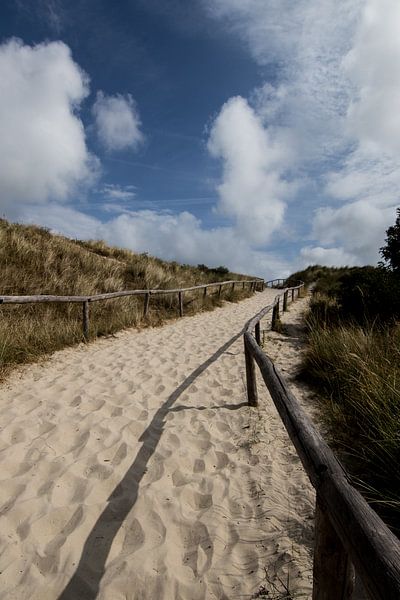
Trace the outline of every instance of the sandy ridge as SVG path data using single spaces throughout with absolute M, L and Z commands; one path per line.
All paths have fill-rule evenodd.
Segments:
M 238 304 L 228 304 L 212 312 L 184 318 L 155 329 L 125 331 L 112 338 L 56 353 L 45 364 L 31 366 L 12 376 L 2 391 L 0 445 L 0 599 L 65 600 L 180 599 L 185 600 L 250 598 L 263 586 L 277 599 L 289 579 L 290 588 L 300 597 L 310 597 L 312 519 L 314 500 L 312 490 L 265 390 L 258 410 L 245 406 L 244 367 L 241 332 L 244 322 L 274 298 L 276 291 L 266 290 Z M 299 359 L 296 344 L 285 358 L 285 367 Z

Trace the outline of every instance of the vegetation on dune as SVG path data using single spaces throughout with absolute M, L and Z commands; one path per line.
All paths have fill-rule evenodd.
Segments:
M 209 268 L 202 264 L 197 267 L 164 261 L 154 257 L 107 245 L 101 241 L 79 241 L 52 234 L 44 228 L 11 223 L 0 219 L 0 259 L 2 266 L 1 295 L 27 295 L 44 294 L 67 295 L 89 295 L 131 289 L 173 289 L 232 279 L 250 279 L 246 276 L 230 273 L 225 267 Z M 0 305 L 0 376 L 4 376 L 13 365 L 34 360 L 39 356 L 78 342 L 82 341 L 82 305 L 69 303 L 52 304 Z M 143 297 L 127 297 L 93 303 L 91 307 L 91 336 L 111 334 L 125 327 L 134 326 L 159 325 L 167 319 L 177 317 L 178 303 L 176 295 L 164 296 L 152 296 L 148 318 L 143 319 Z M 185 314 L 192 314 L 200 310 L 210 310 L 224 300 L 235 301 L 249 295 L 248 289 L 233 292 L 224 287 L 220 300 L 216 293 L 203 298 L 199 292 L 185 294 Z
M 303 365 L 302 375 L 318 389 L 322 398 L 321 415 L 328 428 L 332 444 L 339 452 L 360 490 L 395 531 L 400 533 L 400 473 L 398 469 L 400 458 L 400 279 L 398 268 L 389 261 L 377 267 L 331 268 L 316 265 L 292 276 L 308 283 L 315 282 L 309 313 L 306 319 L 309 342 Z M 400 257 L 400 222 L 398 216 L 397 242 L 392 244 L 392 248 L 398 248 Z M 384 257 L 388 257 L 384 247 L 380 252 Z M 392 242 L 394 233 L 391 227 L 390 233 Z

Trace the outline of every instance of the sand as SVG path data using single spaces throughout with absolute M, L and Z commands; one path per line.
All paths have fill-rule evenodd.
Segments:
M 185 600 L 250 598 L 263 589 L 270 598 L 282 598 L 287 586 L 296 597 L 311 597 L 314 493 L 260 378 L 260 407 L 250 409 L 246 404 L 242 330 L 245 321 L 270 302 L 277 291 L 267 290 L 237 304 L 226 304 L 214 311 L 180 319 L 159 328 L 124 331 L 112 337 L 58 352 L 45 362 L 20 369 L 2 387 L 0 445 L 0 599 L 83 600 L 98 598 L 104 600 Z M 278 334 L 268 334 L 271 352 L 280 355 L 287 373 L 295 370 L 300 355 L 295 337 L 278 352 Z M 304 300 L 294 304 L 285 319 L 297 318 Z

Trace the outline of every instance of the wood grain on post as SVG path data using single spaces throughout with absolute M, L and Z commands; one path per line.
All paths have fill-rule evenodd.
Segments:
M 271 329 L 273 331 L 275 331 L 276 327 L 277 316 L 276 315 L 276 305 L 274 305 L 273 308 L 272 312 Z
M 179 304 L 179 311 L 180 317 L 183 317 L 183 292 L 181 291 L 178 292 Z
M 261 341 L 260 326 L 260 322 L 257 322 L 255 326 L 255 338 L 259 346 L 261 345 Z
M 350 600 L 354 589 L 354 568 L 345 549 L 332 525 L 326 512 L 317 496 L 315 519 L 314 550 L 313 579 L 313 600 Z
M 288 291 L 287 289 L 284 293 L 283 298 L 283 312 L 286 312 L 288 310 L 287 305 L 288 295 Z
M 246 368 L 246 380 L 247 394 L 248 402 L 249 406 L 257 406 L 258 402 L 255 362 L 249 349 L 247 344 L 246 337 L 244 337 L 245 366 Z
M 150 297 L 150 293 L 146 293 L 144 299 L 144 317 L 147 317 L 149 309 Z
M 83 302 L 83 333 L 84 339 L 87 343 L 89 340 L 89 303 L 87 300 Z

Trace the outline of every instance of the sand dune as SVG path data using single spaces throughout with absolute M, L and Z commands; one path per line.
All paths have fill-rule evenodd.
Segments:
M 271 598 L 280 598 L 288 579 L 292 593 L 311 595 L 311 547 L 314 494 L 266 391 L 260 394 L 260 409 L 246 407 L 241 329 L 248 318 L 271 301 L 276 292 L 268 290 L 238 304 L 228 304 L 213 312 L 180 319 L 161 328 L 122 332 L 114 337 L 56 353 L 45 363 L 24 368 L 2 388 L 0 446 L 0 546 L 0 599 L 56 600 L 108 600 L 177 599 L 186 600 L 251 598 L 264 585 Z M 297 359 L 293 353 L 285 357 L 286 366 Z

